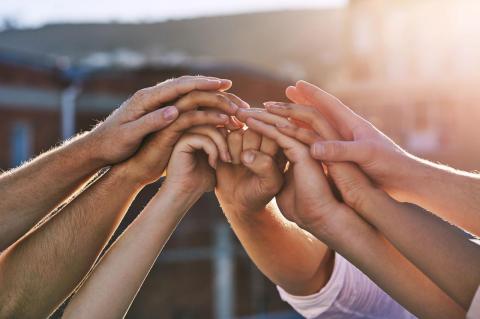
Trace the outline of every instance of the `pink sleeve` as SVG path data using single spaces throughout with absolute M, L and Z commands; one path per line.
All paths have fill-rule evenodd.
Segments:
M 358 319 L 362 318 L 377 319 L 383 318 L 400 319 L 409 319 L 416 318 L 396 302 L 359 270 L 339 254 L 335 254 L 335 263 L 333 272 L 329 282 L 318 293 L 307 296 L 295 296 L 288 293 L 280 287 L 277 287 L 279 291 L 281 298 L 288 303 L 299 313 L 306 318 L 312 319 L 333 318 L 347 318 Z

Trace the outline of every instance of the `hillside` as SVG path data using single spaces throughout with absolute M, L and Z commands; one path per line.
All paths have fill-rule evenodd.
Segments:
M 176 20 L 146 24 L 66 24 L 48 25 L 38 29 L 11 30 L 0 32 L 0 47 L 11 48 L 32 52 L 37 52 L 69 57 L 74 61 L 83 61 L 98 57 L 98 53 L 125 52 L 130 53 L 126 57 L 140 57 L 153 61 L 169 58 L 175 59 L 190 58 L 208 58 L 225 62 L 244 63 L 260 67 L 283 75 L 288 74 L 292 77 L 306 77 L 319 81 L 335 70 L 340 62 L 339 48 L 342 37 L 343 13 L 341 9 L 330 10 L 286 11 Z

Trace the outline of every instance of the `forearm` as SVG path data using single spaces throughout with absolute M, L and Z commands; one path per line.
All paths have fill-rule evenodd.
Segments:
M 103 165 L 102 161 L 94 157 L 94 151 L 89 146 L 89 141 L 85 134 L 57 148 L 45 153 L 28 163 L 16 169 L 3 173 L 0 177 L 0 192 L 2 196 L 0 203 L 0 251 L 7 247 L 27 232 L 46 215 L 63 202 L 90 179 L 98 170 Z
M 119 238 L 102 258 L 89 277 L 72 299 L 64 313 L 64 318 L 123 318 L 156 259 L 179 222 L 191 206 L 197 201 L 201 194 L 197 193 L 183 194 L 178 194 L 162 187 L 137 218 Z M 136 261 L 131 263 L 127 261 Z
M 250 257 L 257 266 L 271 281 L 280 286 L 288 292 L 295 295 L 308 295 L 319 291 L 329 280 L 333 267 L 333 252 L 325 245 L 310 234 L 284 218 L 274 203 L 270 203 L 262 212 L 238 212 L 235 208 L 223 207 L 226 215 L 234 231 Z
M 480 175 L 457 170 L 446 166 L 437 164 L 411 156 L 410 162 L 410 169 L 411 175 L 402 179 L 399 191 L 399 199 L 403 201 L 414 203 L 428 210 L 433 212 L 442 218 L 476 235 L 480 235 L 480 198 Z
M 360 213 L 375 226 L 411 261 L 462 306 L 467 310 L 480 281 L 480 247 L 469 240 L 469 236 L 462 231 L 419 207 L 409 204 L 398 203 L 381 191 L 374 191 L 370 197 L 371 199 Z
M 120 167 L 114 167 L 102 178 L 84 192 L 47 222 L 7 249 L 0 257 L 0 284 L 2 288 L 0 293 L 1 317 L 24 318 L 35 318 L 48 316 L 74 289 L 92 266 L 118 225 L 140 188 L 136 182 L 130 179 Z M 111 196 L 114 190 L 115 194 L 114 200 Z
M 312 233 L 333 249 L 342 255 L 374 281 L 380 287 L 413 314 L 421 318 L 463 318 L 466 313 L 428 278 L 403 256 L 376 230 L 362 219 L 352 210 L 346 208 L 342 211 L 337 211 L 329 217 L 327 222 L 322 223 L 312 228 Z

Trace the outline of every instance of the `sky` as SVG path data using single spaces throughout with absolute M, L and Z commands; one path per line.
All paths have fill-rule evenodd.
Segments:
M 270 10 L 312 8 L 339 6 L 344 5 L 348 0 L 210 0 L 79 0 L 0 0 L 0 22 L 8 20 L 13 21 L 18 27 L 36 27 L 47 23 L 64 22 L 149 22 L 191 17 L 229 14 Z

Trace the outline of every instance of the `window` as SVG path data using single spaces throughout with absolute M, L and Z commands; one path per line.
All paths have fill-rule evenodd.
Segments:
M 13 168 L 19 165 L 30 158 L 32 154 L 32 131 L 30 123 L 22 121 L 14 122 L 11 128 L 10 141 L 11 153 L 10 151 L 11 165 Z

